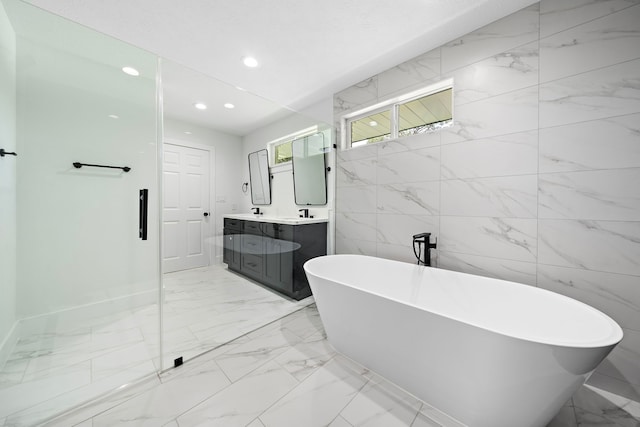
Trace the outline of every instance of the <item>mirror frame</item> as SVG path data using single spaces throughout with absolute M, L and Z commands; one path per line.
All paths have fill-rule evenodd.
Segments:
M 328 204 L 327 173 L 327 162 L 325 149 L 324 136 L 324 132 L 317 132 L 317 133 L 292 140 L 292 171 L 293 175 L 294 197 L 295 204 L 299 206 L 324 206 Z M 322 173 L 324 184 L 324 203 L 299 203 L 298 200 L 299 196 L 296 190 L 296 159 L 295 150 L 293 145 L 298 141 L 303 140 L 306 146 L 308 138 L 315 137 L 320 136 L 323 142 L 322 163 Z
M 251 196 L 251 200 L 253 205 L 264 206 L 272 204 L 271 197 L 271 177 L 269 163 L 269 157 L 267 149 L 263 149 L 248 154 L 249 172 L 249 176 Z M 252 179 L 252 175 L 251 160 L 253 154 L 257 157 L 258 165 L 260 165 L 260 159 L 264 157 L 264 164 L 266 167 L 266 176 L 268 192 L 265 196 L 265 203 L 259 203 L 255 202 L 254 197 L 254 184 Z M 260 156 L 260 152 L 264 152 L 264 156 Z M 263 191 L 265 189 L 263 185 L 262 187 Z

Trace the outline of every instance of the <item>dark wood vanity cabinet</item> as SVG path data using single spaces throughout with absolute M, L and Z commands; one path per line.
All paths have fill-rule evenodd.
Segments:
M 223 262 L 227 264 L 231 270 L 239 270 L 241 265 L 241 243 L 242 225 L 240 220 L 234 219 L 230 219 L 224 218 L 223 245 Z
M 230 269 L 247 276 L 298 301 L 312 294 L 302 265 L 309 259 L 326 254 L 327 235 L 327 223 L 286 224 L 224 218 L 224 237 L 223 260 Z

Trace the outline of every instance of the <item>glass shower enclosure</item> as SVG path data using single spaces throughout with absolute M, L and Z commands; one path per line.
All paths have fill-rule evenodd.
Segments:
M 159 202 L 158 163 L 161 134 L 161 112 L 159 107 L 158 58 L 154 55 L 55 16 L 17 0 L 2 0 L 0 7 L 0 149 L 18 154 L 0 157 L 0 243 L 0 425 L 33 425 L 97 396 L 161 370 L 160 327 Z

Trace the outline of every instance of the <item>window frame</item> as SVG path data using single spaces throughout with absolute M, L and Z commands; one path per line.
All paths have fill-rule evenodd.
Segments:
M 420 98 L 451 89 L 451 121 L 442 127 L 452 126 L 454 122 L 454 83 L 452 77 L 436 83 L 374 104 L 343 115 L 340 117 L 341 137 L 341 149 L 347 150 L 409 137 L 413 135 L 399 136 L 399 107 Z M 381 141 L 353 146 L 351 142 L 351 124 L 365 117 L 385 111 L 389 111 L 391 124 L 389 138 Z M 427 132 L 433 132 L 439 129 L 435 129 Z
M 315 125 L 301 130 L 284 136 L 274 140 L 267 143 L 267 150 L 269 154 L 269 166 L 272 167 L 278 168 L 282 166 L 291 166 L 292 162 L 291 160 L 279 163 L 276 163 L 276 147 L 282 145 L 289 143 L 290 144 L 296 139 L 310 135 L 318 132 L 318 127 L 319 126 Z

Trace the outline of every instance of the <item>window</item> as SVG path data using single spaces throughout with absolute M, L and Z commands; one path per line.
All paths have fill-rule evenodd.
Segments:
M 390 112 L 387 110 L 368 115 L 368 116 L 356 119 L 350 122 L 350 137 L 351 145 L 354 146 L 378 142 L 389 139 L 391 136 L 391 121 Z
M 275 164 L 279 164 L 289 162 L 292 160 L 292 140 L 290 140 L 275 146 L 274 161 Z
M 420 133 L 429 132 L 453 124 L 452 79 L 437 84 L 343 116 L 343 148 L 350 148 Z
M 267 148 L 270 155 L 270 165 L 273 166 L 281 165 L 291 163 L 292 157 L 292 141 L 296 139 L 316 133 L 317 133 L 318 129 L 317 125 L 312 127 L 290 134 L 268 143 Z

